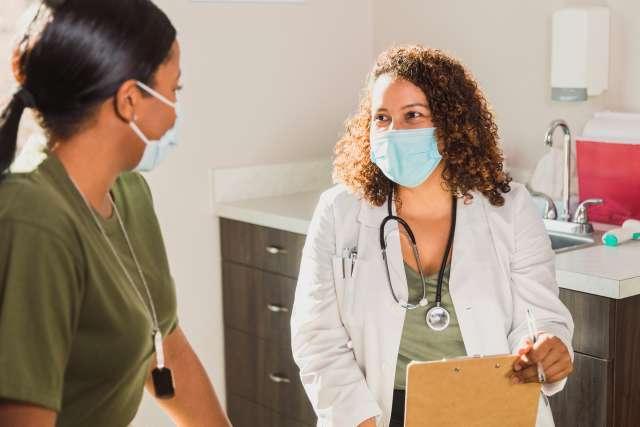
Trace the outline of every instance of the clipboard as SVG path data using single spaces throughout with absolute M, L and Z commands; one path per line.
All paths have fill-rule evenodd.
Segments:
M 487 357 L 466 357 L 434 362 L 411 362 L 407 369 L 407 383 L 405 407 L 405 427 L 438 427 L 453 426 L 476 427 L 535 427 L 541 388 L 541 383 L 512 384 L 508 376 L 518 355 L 504 355 Z

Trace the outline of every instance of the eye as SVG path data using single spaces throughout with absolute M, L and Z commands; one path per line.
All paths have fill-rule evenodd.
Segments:
M 417 119 L 418 118 L 423 117 L 423 114 L 419 112 L 415 111 L 410 111 L 412 112 L 408 112 L 405 117 L 406 117 L 407 120 Z
M 374 116 L 374 121 L 377 122 L 383 122 L 387 120 L 387 116 L 386 116 L 383 114 L 378 114 Z
M 183 90 L 183 86 L 181 84 L 177 86 L 175 90 L 177 92 L 181 91 Z

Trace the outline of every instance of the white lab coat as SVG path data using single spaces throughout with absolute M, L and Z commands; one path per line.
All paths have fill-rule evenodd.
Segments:
M 387 284 L 379 243 L 379 225 L 387 213 L 387 205 L 373 207 L 340 185 L 322 194 L 312 220 L 303 253 L 291 322 L 293 356 L 299 368 L 302 383 L 318 417 L 318 427 L 352 427 L 369 418 L 376 417 L 377 427 L 389 426 L 397 359 L 405 313 L 393 300 Z M 569 312 L 559 299 L 554 266 L 554 255 L 542 221 L 526 188 L 513 182 L 503 207 L 493 207 L 482 194 L 474 191 L 472 203 L 458 202 L 457 223 L 453 247 L 449 289 L 468 356 L 514 353 L 527 334 L 526 309 L 532 306 L 539 330 L 556 335 L 567 345 L 572 356 L 573 321 Z M 408 292 L 398 230 L 394 224 L 395 232 L 388 240 L 388 254 L 392 279 L 398 298 L 406 301 Z M 343 278 L 341 257 L 344 248 L 358 247 L 358 256 L 352 277 Z M 553 426 L 553 420 L 546 399 L 540 399 L 537 426 Z M 562 390 L 566 381 L 543 385 L 543 393 L 550 395 Z

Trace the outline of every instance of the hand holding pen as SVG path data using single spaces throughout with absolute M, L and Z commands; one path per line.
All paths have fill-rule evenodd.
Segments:
M 517 351 L 519 357 L 514 364 L 511 379 L 514 384 L 529 382 L 544 382 L 553 383 L 561 380 L 567 377 L 573 370 L 573 363 L 568 349 L 562 341 L 556 336 L 537 330 L 535 320 L 528 309 L 527 318 L 529 333 L 528 338 Z
M 534 317 L 531 309 L 529 308 L 527 311 L 527 322 L 529 333 L 529 339 L 534 347 L 537 342 L 537 338 L 538 332 Z M 544 371 L 544 367 L 539 360 L 536 365 L 537 368 L 538 380 L 541 383 L 545 383 L 546 379 Z

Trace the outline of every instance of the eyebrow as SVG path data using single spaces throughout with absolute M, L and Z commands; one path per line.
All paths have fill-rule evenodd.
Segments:
M 401 108 L 405 109 L 417 106 L 423 107 L 427 109 L 428 109 L 428 106 L 426 104 L 420 103 L 414 103 L 412 104 L 407 105 Z
M 405 109 L 413 107 L 418 106 L 422 107 L 426 109 L 430 109 L 429 108 L 426 104 L 420 103 L 414 103 L 402 107 L 402 109 Z M 376 111 L 385 112 L 389 110 L 385 108 L 380 108 Z

